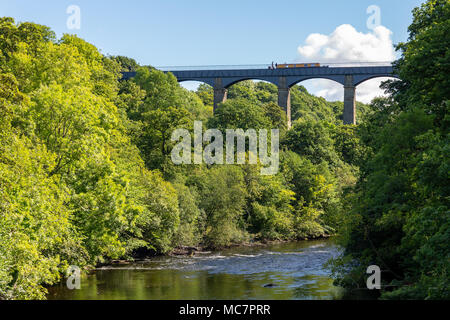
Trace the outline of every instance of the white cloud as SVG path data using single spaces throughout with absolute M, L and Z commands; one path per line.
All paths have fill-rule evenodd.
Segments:
M 396 57 L 394 47 L 392 41 L 392 32 L 384 26 L 379 26 L 367 33 L 358 32 L 354 27 L 348 24 L 343 24 L 335 29 L 330 35 L 326 35 L 315 33 L 309 35 L 305 41 L 304 45 L 297 47 L 301 62 L 341 63 L 352 62 L 390 62 L 394 61 Z M 342 85 L 326 80 L 311 80 L 305 86 L 315 94 L 323 97 L 329 100 L 343 100 L 343 90 Z M 365 82 L 357 87 L 357 100 L 367 103 L 371 101 L 374 97 L 383 95 L 383 91 L 379 87 L 380 83 L 386 79 L 379 78 Z

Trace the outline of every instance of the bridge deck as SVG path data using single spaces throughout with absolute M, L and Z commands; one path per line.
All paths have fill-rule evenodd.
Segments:
M 198 81 L 207 83 L 215 87 L 217 77 L 222 79 L 222 86 L 226 88 L 235 83 L 244 80 L 251 79 L 268 81 L 278 86 L 280 81 L 280 77 L 286 78 L 286 83 L 289 87 L 301 81 L 317 78 L 327 79 L 335 81 L 345 86 L 345 76 L 352 75 L 353 79 L 352 85 L 356 86 L 362 82 L 375 77 L 396 77 L 392 66 L 384 66 L 331 67 L 326 66 L 301 68 L 269 69 L 231 69 L 191 70 L 172 70 L 163 71 L 173 73 L 179 82 L 188 81 Z M 124 73 L 125 80 L 132 77 L 136 74 L 134 72 Z

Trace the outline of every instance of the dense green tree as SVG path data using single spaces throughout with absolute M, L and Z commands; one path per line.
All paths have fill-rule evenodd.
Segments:
M 396 89 L 395 81 L 393 86 L 395 99 L 403 110 L 412 106 L 419 106 L 435 114 L 437 123 L 448 126 L 448 120 L 444 120 L 448 110 L 445 101 L 450 97 L 450 83 L 448 77 L 450 70 L 450 59 L 448 49 L 450 45 L 450 38 L 448 34 L 450 27 L 450 6 L 447 0 L 435 0 L 425 2 L 422 6 L 413 10 L 413 22 L 409 28 L 409 42 L 398 44 L 398 48 L 403 53 L 403 57 L 396 62 L 396 69 L 402 81 L 400 87 Z
M 205 106 L 213 107 L 214 98 L 214 94 L 213 89 L 210 85 L 203 83 L 198 86 L 196 93 L 198 96 L 202 101 Z
M 55 166 L 55 159 L 43 144 L 36 144 L 20 132 L 16 126 L 21 122 L 20 117 L 30 106 L 30 98 L 19 91 L 19 85 L 14 76 L 10 74 L 1 74 L 0 109 L 2 116 L 0 122 L 0 211 L 0 256 L 2 261 L 0 265 L 0 299 L 27 299 L 31 298 L 38 299 L 44 298 L 45 290 L 42 285 L 54 283 L 60 279 L 59 273 L 69 263 L 85 263 L 88 254 L 80 244 L 81 238 L 71 223 L 71 212 L 65 202 L 69 200 L 66 188 L 62 188 L 57 178 L 48 176 L 48 168 Z
M 339 216 L 340 212 L 339 186 L 332 172 L 328 169 L 328 165 L 324 162 L 319 165 L 315 165 L 308 159 L 291 151 L 281 153 L 281 161 L 280 174 L 286 187 L 293 191 L 296 199 L 293 203 L 295 210 L 294 229 L 298 238 L 310 238 L 334 233 L 338 226 L 337 220 Z
M 144 170 L 138 178 L 137 185 L 140 190 L 138 194 L 137 204 L 141 205 L 143 209 L 136 222 L 136 226 L 138 231 L 136 234 L 138 239 L 145 241 L 147 248 L 155 249 L 157 252 L 168 253 L 173 247 L 173 238 L 177 231 L 180 223 L 180 214 L 178 204 L 178 199 L 176 191 L 170 182 L 164 181 L 160 174 Z
M 273 102 L 269 102 L 262 105 L 265 115 L 265 116 L 269 118 L 271 123 L 271 128 L 278 129 L 282 132 L 286 131 L 287 127 L 287 117 L 285 111 L 279 106 L 275 103 Z
M 140 67 L 138 63 L 133 59 L 128 57 L 122 56 L 111 56 L 110 59 L 115 61 L 120 65 L 122 73 L 123 72 L 135 72 Z
M 253 233 L 259 234 L 261 239 L 281 240 L 292 239 L 293 233 L 292 223 L 293 219 L 293 208 L 292 203 L 294 199 L 294 192 L 283 186 L 283 180 L 278 176 L 261 176 L 258 166 L 245 165 L 243 169 L 247 193 L 247 208 L 246 213 L 250 231 Z
M 358 182 L 353 202 L 352 218 L 348 225 L 348 232 L 344 233 L 345 256 L 335 264 L 339 282 L 350 289 L 364 282 L 365 267 L 372 264 L 379 265 L 383 271 L 382 280 L 386 288 L 381 291 L 381 297 L 391 299 L 449 299 L 450 233 L 449 225 L 450 219 L 448 197 L 449 193 L 448 118 L 448 70 L 450 63 L 448 52 L 450 11 L 450 3 L 445 0 L 430 0 L 414 11 L 414 20 L 409 29 L 410 37 L 408 42 L 399 46 L 403 54 L 396 67 L 401 79 L 384 85 L 392 92 L 391 98 L 375 100 L 373 104 L 374 113 L 369 116 L 370 122 L 360 128 L 361 140 L 367 144 L 368 153 L 361 165 L 361 177 Z
M 359 166 L 367 151 L 362 142 L 360 137 L 358 133 L 358 127 L 351 125 L 345 125 L 335 126 L 331 125 L 331 134 L 334 144 L 334 148 L 336 152 L 339 156 L 342 161 L 350 165 Z
M 188 187 L 183 183 L 175 183 L 174 186 L 177 192 L 179 206 L 180 224 L 178 229 L 174 237 L 174 246 L 197 246 L 202 240 L 203 225 L 204 221 L 203 213 L 198 206 L 198 194 L 196 190 Z
M 0 130 L 0 188 L 1 192 L 0 205 L 2 209 L 0 232 L 1 258 L 0 298 L 44 298 L 46 290 L 42 285 L 56 283 L 70 263 L 81 267 L 111 258 L 118 258 L 138 246 L 152 247 L 163 253 L 169 251 L 179 223 L 177 194 L 171 185 L 159 176 L 145 170 L 137 148 L 131 145 L 132 120 L 126 118 L 126 112 L 140 106 L 141 91 L 131 85 L 122 90 L 129 95 L 118 96 L 119 64 L 101 55 L 95 47 L 74 36 L 66 35 L 57 43 L 48 28 L 28 23 L 16 25 L 12 19 L 1 19 L 0 44 L 6 48 L 1 61 L 0 111 L 2 115 Z M 125 106 L 128 101 L 135 101 L 135 106 Z M 122 108 L 120 113 L 115 103 Z
M 339 117 L 343 110 L 343 105 L 328 103 L 324 98 L 320 98 L 308 93 L 304 86 L 296 85 L 291 88 L 291 116 L 293 121 L 300 119 L 304 121 L 316 121 L 323 120 L 332 123 L 340 122 Z
M 242 99 L 229 100 L 223 103 L 216 109 L 213 117 L 209 119 L 208 126 L 210 128 L 215 128 L 224 132 L 228 129 L 244 129 L 242 130 L 253 129 L 257 130 L 264 128 L 271 128 L 271 121 L 266 115 L 262 106 L 256 104 L 252 104 L 249 100 Z
M 194 92 L 190 91 L 186 89 L 182 89 L 180 94 L 182 101 L 182 105 L 186 108 L 189 113 L 189 117 L 192 123 L 195 121 L 201 121 L 206 123 L 210 117 L 212 117 L 213 113 L 213 109 L 212 105 L 205 104 L 200 97 Z
M 204 188 L 201 189 L 201 201 L 200 208 L 204 210 L 206 215 L 206 221 L 205 240 L 208 246 L 213 247 L 221 247 L 240 242 L 247 239 L 247 234 L 242 228 L 244 210 L 246 197 L 246 193 L 243 174 L 241 169 L 237 166 L 218 166 L 210 170 L 204 178 Z
M 259 102 L 256 95 L 256 84 L 254 81 L 250 80 L 246 80 L 234 84 L 228 88 L 228 98 L 234 100 L 240 99 L 245 100 L 253 104 L 258 104 Z
M 282 143 L 284 146 L 300 155 L 307 157 L 313 164 L 318 164 L 324 161 L 330 164 L 336 164 L 339 160 L 338 153 L 337 155 L 332 137 L 332 131 L 329 124 L 324 122 L 297 121 L 293 126 L 292 130 L 288 131 Z
M 2 61 L 2 68 L 5 67 L 3 64 L 11 59 L 11 55 L 18 50 L 19 43 L 20 44 L 26 43 L 31 46 L 35 53 L 38 45 L 43 42 L 55 41 L 56 39 L 55 34 L 49 27 L 27 22 L 16 24 L 13 18 L 7 17 L 2 17 L 0 20 L 0 45 L 1 51 L 0 60 Z
M 141 113 L 144 113 L 150 110 L 159 109 L 163 109 L 171 106 L 174 107 L 181 107 L 180 87 L 179 86 L 176 77 L 169 73 L 166 74 L 158 70 L 148 67 L 142 67 L 137 70 L 137 74 L 132 80 L 136 83 L 146 92 L 145 103 L 142 107 Z

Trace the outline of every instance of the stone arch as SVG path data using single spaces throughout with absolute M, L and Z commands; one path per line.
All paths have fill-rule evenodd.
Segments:
M 341 85 L 345 85 L 345 75 L 324 76 L 317 76 L 313 75 L 315 76 L 294 77 L 287 77 L 287 85 L 289 88 L 300 83 L 304 81 L 317 79 L 320 80 L 329 80 L 337 83 Z
M 369 80 L 375 79 L 378 78 L 388 78 L 399 79 L 399 77 L 397 75 L 393 74 L 375 74 L 373 75 L 354 75 L 353 78 L 354 86 L 357 86 Z
M 194 90 L 195 92 L 197 88 L 201 85 L 206 85 L 209 87 L 213 88 L 210 84 L 203 81 L 193 80 L 184 80 L 177 83 L 181 84 L 179 85 L 189 90 Z
M 204 83 L 210 85 L 212 87 L 214 87 L 214 81 L 213 79 L 197 78 L 181 78 L 183 79 L 178 79 L 179 84 L 180 83 L 190 81 L 194 81 Z
M 268 82 L 278 86 L 278 82 L 275 78 L 269 77 L 247 77 L 243 78 L 223 78 L 222 80 L 222 84 L 224 88 L 228 88 L 237 83 L 248 80 L 256 80 Z

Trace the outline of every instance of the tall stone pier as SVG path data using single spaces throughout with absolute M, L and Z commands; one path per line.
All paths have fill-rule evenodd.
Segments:
M 345 75 L 344 94 L 344 107 L 343 120 L 344 124 L 351 124 L 356 125 L 356 88 L 353 84 L 353 75 Z
M 222 82 L 222 78 L 216 78 L 214 82 L 214 93 L 213 110 L 215 111 L 218 105 L 219 104 L 225 102 L 227 99 L 227 92 L 228 90 L 223 86 Z
M 289 130 L 291 127 L 291 102 L 290 89 L 288 85 L 285 77 L 281 77 L 279 78 L 278 93 L 278 105 L 285 111 L 287 119 L 287 126 Z

